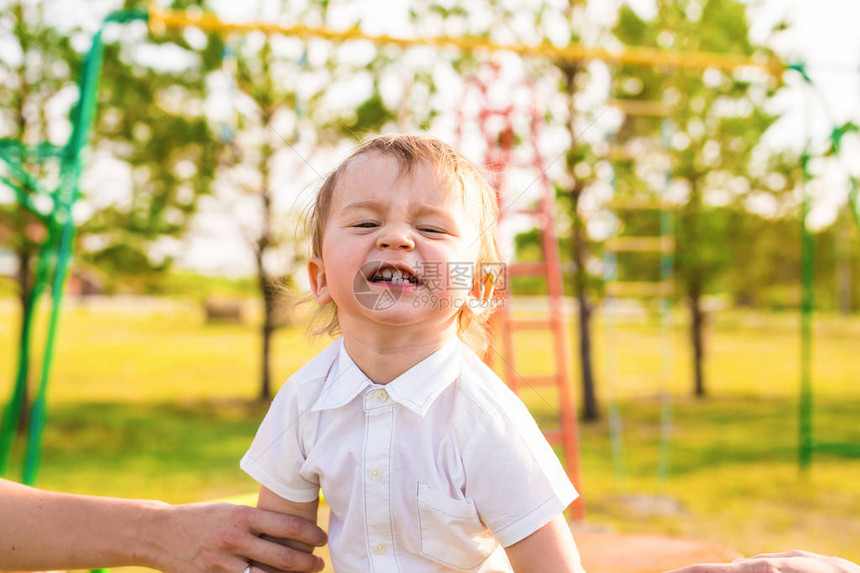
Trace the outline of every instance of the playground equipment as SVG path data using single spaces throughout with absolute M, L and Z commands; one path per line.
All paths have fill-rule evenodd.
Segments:
M 799 464 L 803 471 L 811 466 L 815 451 L 850 457 L 860 457 L 860 444 L 846 442 L 817 440 L 813 421 L 814 407 L 812 366 L 813 354 L 813 333 L 814 295 L 813 282 L 815 258 L 814 249 L 815 238 L 808 225 L 808 218 L 811 206 L 810 182 L 812 178 L 809 168 L 812 157 L 813 140 L 807 124 L 807 143 L 801 158 L 801 165 L 803 172 L 803 198 L 801 210 L 802 299 L 801 304 L 801 369 L 799 415 Z M 860 229 L 860 203 L 858 177 L 852 173 L 845 163 L 842 154 L 842 138 L 849 132 L 858 132 L 858 126 L 852 123 L 837 125 L 824 97 L 819 93 L 802 62 L 787 67 L 799 75 L 808 91 L 807 102 L 807 119 L 814 96 L 819 99 L 832 128 L 829 138 L 828 154 L 836 157 L 845 173 L 848 186 L 848 207 Z
M 495 316 L 495 331 L 501 333 L 502 352 L 492 347 L 485 359 L 491 366 L 497 355 L 503 364 L 504 380 L 513 391 L 521 396 L 526 386 L 544 400 L 538 389 L 549 386 L 557 390 L 559 428 L 543 432 L 551 445 L 560 445 L 565 470 L 581 496 L 572 504 L 571 513 L 575 521 L 582 521 L 585 515 L 579 451 L 576 411 L 572 397 L 570 347 L 567 334 L 568 322 L 565 316 L 562 269 L 555 230 L 556 226 L 554 188 L 538 144 L 543 120 L 533 85 L 523 81 L 505 88 L 505 101 L 501 103 L 492 100 L 489 92 L 494 84 L 500 87 L 499 67 L 490 67 L 487 79 L 477 74 L 467 81 L 462 104 L 458 112 L 457 135 L 462 142 L 464 126 L 470 125 L 480 128 L 485 164 L 496 192 L 500 211 L 498 224 L 501 228 L 515 218 L 526 219 L 538 230 L 543 261 L 537 262 L 510 262 L 504 269 L 505 283 L 496 289 L 504 297 Z M 517 331 L 547 332 L 552 338 L 553 371 L 547 374 L 522 376 L 516 366 L 515 335 Z M 513 318 L 514 303 L 509 281 L 516 276 L 540 277 L 547 286 L 548 318 L 529 319 Z M 519 168 L 538 189 L 536 207 L 524 208 L 524 201 L 517 202 L 528 189 L 516 188 L 511 180 L 511 169 Z M 471 99 L 477 100 L 477 117 L 470 117 L 466 103 Z M 522 153 L 516 154 L 514 148 L 516 140 Z
M 65 146 L 56 146 L 45 143 L 26 145 L 19 141 L 6 139 L 0 140 L 0 156 L 12 178 L 0 175 L 0 180 L 13 190 L 18 201 L 41 221 L 48 233 L 39 250 L 37 270 L 32 293 L 22 317 L 22 343 L 19 350 L 17 374 L 11 397 L 4 412 L 0 434 L 0 476 L 5 475 L 29 377 L 33 325 L 41 296 L 47 284 L 51 284 L 52 304 L 38 387 L 30 416 L 22 482 L 31 485 L 36 479 L 46 414 L 46 399 L 64 285 L 66 279 L 75 231 L 72 209 L 79 196 L 79 181 L 83 166 L 83 153 L 88 141 L 94 117 L 103 52 L 102 31 L 113 23 L 122 24 L 147 18 L 147 13 L 139 11 L 122 11 L 109 15 L 94 36 L 91 47 L 85 59 L 79 85 L 79 99 L 72 113 L 72 132 Z M 46 189 L 28 171 L 29 165 L 59 163 L 59 183 L 55 189 Z M 45 210 L 38 205 L 45 198 L 51 207 Z
M 79 179 L 83 165 L 82 156 L 88 142 L 94 115 L 103 50 L 102 33 L 106 26 L 146 20 L 153 32 L 187 26 L 223 34 L 256 31 L 272 34 L 322 38 L 334 41 L 367 40 L 377 44 L 391 44 L 405 47 L 427 45 L 485 52 L 504 51 L 530 57 L 548 57 L 566 60 L 597 60 L 635 64 L 698 69 L 706 67 L 728 70 L 744 66 L 760 68 L 772 74 L 781 74 L 782 64 L 775 60 L 760 60 L 715 54 L 668 52 L 645 49 L 632 49 L 618 52 L 575 45 L 561 47 L 552 45 L 499 44 L 483 38 L 457 37 L 403 38 L 385 35 L 368 35 L 357 29 L 341 30 L 300 25 L 283 26 L 265 22 L 247 23 L 224 22 L 210 14 L 169 10 L 153 5 L 146 11 L 121 11 L 109 15 L 93 38 L 79 83 L 81 95 L 72 115 L 72 133 L 66 145 L 58 147 L 47 144 L 29 146 L 14 140 L 0 140 L 0 156 L 10 176 L 3 176 L 0 180 L 14 191 L 17 200 L 46 224 L 47 237 L 40 249 L 35 283 L 31 300 L 24 310 L 21 345 L 15 382 L 0 428 L 0 475 L 5 474 L 29 376 L 33 324 L 41 295 L 49 281 L 52 286 L 52 304 L 39 384 L 29 426 L 22 482 L 33 483 L 38 472 L 40 444 L 46 416 L 46 399 L 60 308 L 75 229 L 71 211 L 79 195 Z M 28 171 L 28 166 L 48 162 L 60 162 L 60 183 L 55 190 L 46 190 Z M 41 210 L 35 197 L 48 198 L 51 209 Z
M 675 247 L 673 206 L 665 198 L 671 177 L 670 169 L 664 168 L 661 189 L 619 190 L 616 168 L 622 164 L 632 164 L 636 156 L 623 149 L 612 149 L 608 155 L 613 168 L 612 177 L 613 196 L 608 205 L 612 212 L 613 234 L 605 243 L 604 267 L 605 297 L 604 304 L 605 326 L 607 335 L 606 354 L 606 382 L 609 389 L 609 423 L 612 448 L 612 463 L 617 489 L 627 495 L 627 475 L 623 441 L 623 421 L 616 389 L 619 381 L 627 377 L 621 370 L 618 352 L 619 327 L 623 319 L 622 304 L 626 299 L 656 303 L 660 329 L 659 371 L 650 373 L 638 372 L 636 379 L 656 380 L 660 405 L 660 441 L 657 483 L 658 494 L 665 489 L 670 469 L 672 418 L 672 402 L 668 388 L 672 375 L 673 351 L 671 337 L 671 298 L 673 290 L 672 277 Z M 666 106 L 658 102 L 636 102 L 629 100 L 613 100 L 613 105 L 626 115 L 652 118 L 661 124 L 661 147 L 666 148 L 671 137 L 672 125 Z M 623 229 L 625 220 L 632 216 L 645 217 L 656 224 L 657 233 L 646 236 L 635 236 Z M 626 259 L 651 257 L 646 263 L 652 275 L 633 280 L 623 275 Z

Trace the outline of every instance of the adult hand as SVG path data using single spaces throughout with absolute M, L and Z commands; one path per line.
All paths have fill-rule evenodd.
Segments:
M 860 566 L 841 558 L 821 555 L 809 552 L 796 550 L 791 552 L 763 554 L 729 563 L 721 564 L 703 564 L 695 565 L 676 570 L 668 573 L 860 573 Z
M 254 564 L 255 573 L 267 571 L 312 572 L 320 571 L 325 567 L 322 559 L 309 553 L 261 538 L 261 535 L 294 540 L 312 547 L 324 545 L 327 541 L 326 533 L 314 524 L 298 517 L 285 515 L 255 508 L 224 503 L 196 503 L 187 505 L 162 506 L 157 518 L 144 521 L 141 539 L 155 541 L 145 551 L 140 561 L 151 561 L 154 567 L 168 573 L 242 573 L 249 564 Z

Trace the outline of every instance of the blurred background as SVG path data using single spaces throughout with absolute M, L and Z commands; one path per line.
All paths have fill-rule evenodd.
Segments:
M 564 1 L 411 1 L 389 5 L 333 0 L 212 2 L 155 3 L 197 18 L 210 14 L 229 22 L 306 26 L 404 38 L 468 37 L 500 45 L 581 46 L 591 54 L 576 60 L 429 44 L 407 47 L 364 40 L 334 42 L 318 37 L 128 23 L 107 25 L 89 146 L 81 154 L 80 197 L 69 205 L 76 232 L 54 348 L 37 486 L 83 493 L 191 502 L 254 492 L 257 485 L 237 468 L 270 399 L 287 377 L 329 342 L 303 334 L 311 304 L 301 304 L 309 246 L 301 222 L 320 182 L 366 134 L 423 131 L 455 144 L 481 165 L 487 152 L 468 78 L 484 81 L 489 103 L 526 110 L 512 122 L 513 149 L 536 149 L 549 180 L 564 283 L 572 399 L 580 421 L 580 463 L 588 524 L 622 531 L 662 533 L 715 541 L 747 554 L 801 548 L 860 560 L 860 361 L 860 208 L 857 201 L 860 106 L 860 5 L 845 1 L 710 0 Z M 33 303 L 41 249 L 54 236 L 46 220 L 59 204 L 30 181 L 62 189 L 64 172 L 45 158 L 73 137 L 85 57 L 101 24 L 112 11 L 148 8 L 143 2 L 0 0 L 0 149 L 5 159 L 0 187 L 0 405 L 24 382 L 20 404 L 5 409 L 4 424 L 17 430 L 3 477 L 19 480 L 32 405 L 39 398 L 52 292 L 47 285 L 27 335 L 23 310 Z M 510 261 L 538 261 L 542 257 L 540 232 L 523 220 L 508 216 L 500 232 Z M 529 318 L 546 311 L 546 280 L 511 276 L 507 286 L 514 315 Z M 515 338 L 516 369 L 525 377 L 553 361 L 547 333 L 525 332 Z M 533 172 L 511 165 L 508 203 L 520 210 L 535 204 L 540 191 Z M 544 428 L 557 424 L 560 395 L 543 387 L 521 395 Z M 627 52 L 649 56 L 635 63 L 610 57 Z M 685 64 L 668 64 L 654 53 L 675 53 Z M 31 356 L 20 357 L 22 339 L 32 336 Z M 534 99 L 518 100 L 514 94 L 524 84 Z M 540 131 L 532 131 L 528 113 L 540 117 Z

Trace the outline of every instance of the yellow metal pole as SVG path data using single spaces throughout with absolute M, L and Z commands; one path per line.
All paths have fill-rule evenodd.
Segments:
M 307 26 L 302 24 L 287 26 L 266 22 L 251 22 L 247 23 L 225 22 L 210 13 L 192 13 L 162 8 L 152 4 L 149 8 L 149 27 L 154 33 L 169 28 L 193 26 L 205 31 L 222 33 L 259 31 L 268 34 L 278 34 L 302 38 L 315 37 L 336 41 L 365 40 L 378 44 L 388 44 L 406 47 L 417 46 L 453 47 L 467 51 L 483 50 L 492 51 L 506 51 L 525 56 L 552 58 L 572 61 L 597 60 L 608 62 L 648 66 L 666 66 L 684 69 L 703 69 L 712 68 L 729 71 L 742 67 L 761 68 L 778 79 L 786 67 L 777 59 L 759 59 L 747 57 L 698 52 L 673 52 L 644 48 L 629 48 L 617 51 L 588 47 L 578 44 L 571 44 L 562 47 L 549 44 L 499 44 L 483 38 L 471 36 L 453 37 L 447 36 L 407 38 L 387 35 L 373 35 L 365 33 L 356 28 L 344 30 Z

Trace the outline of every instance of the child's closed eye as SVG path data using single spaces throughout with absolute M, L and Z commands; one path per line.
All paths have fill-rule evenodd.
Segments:
M 422 232 L 440 234 L 445 234 L 446 232 L 445 230 L 437 228 L 431 227 L 418 227 L 418 231 Z
M 358 228 L 366 229 L 373 228 L 379 226 L 378 223 L 371 221 L 363 221 L 352 225 L 353 227 Z

